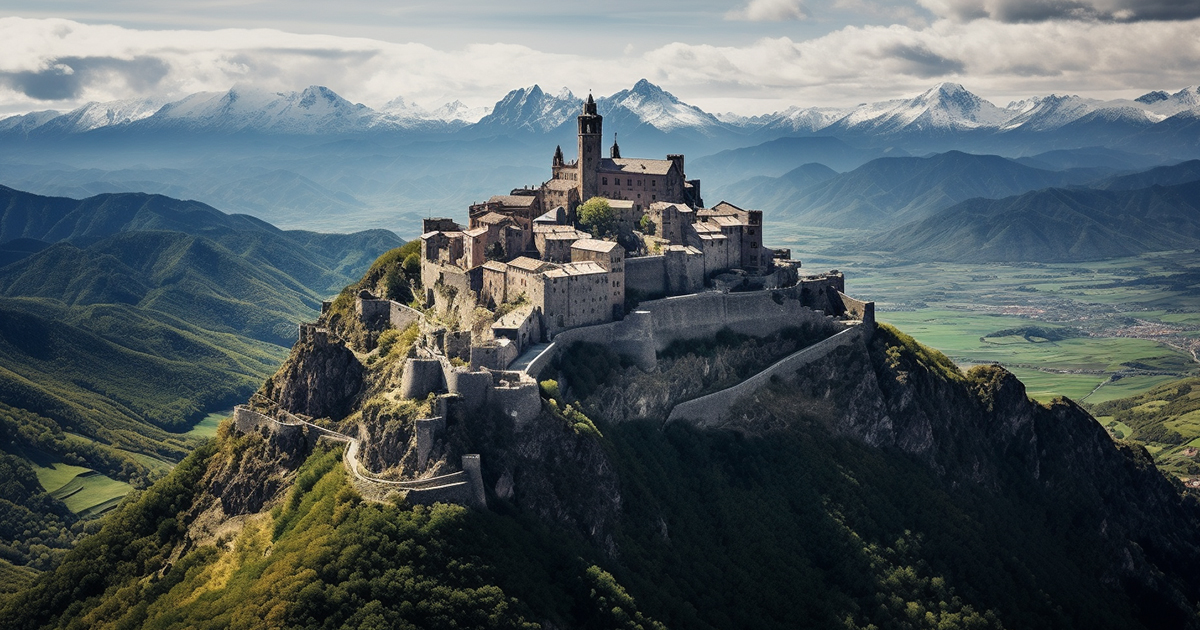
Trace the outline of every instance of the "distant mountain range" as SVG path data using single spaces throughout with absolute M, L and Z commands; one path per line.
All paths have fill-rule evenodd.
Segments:
M 665 133 L 688 131 L 710 135 L 792 135 L 796 133 L 911 140 L 918 136 L 979 132 L 1006 134 L 1108 126 L 1135 133 L 1182 114 L 1194 113 L 1200 105 L 1200 88 L 1188 87 L 1173 93 L 1154 91 L 1133 100 L 1104 101 L 1052 94 L 997 106 L 954 83 L 939 83 L 917 97 L 862 104 L 854 107 L 798 107 L 759 116 L 714 115 L 686 103 L 643 78 L 631 88 L 597 100 L 600 113 L 611 119 L 610 128 L 632 130 L 644 125 Z M 197 93 L 171 103 L 155 98 L 88 104 L 67 113 L 41 111 L 0 120 L 0 131 L 8 135 L 60 135 L 86 133 L 105 128 L 136 130 L 180 130 L 229 133 L 250 132 L 285 135 L 331 135 L 406 132 L 456 132 L 461 130 L 548 133 L 572 123 L 581 99 L 565 88 L 551 95 L 536 85 L 511 91 L 491 108 L 471 108 L 456 100 L 430 112 L 399 96 L 378 110 L 350 102 L 324 86 L 312 86 L 296 92 L 274 92 L 239 86 L 224 92 Z
M 68 113 L 36 112 L 0 120 L 0 183 L 49 196 L 85 196 L 108 192 L 151 192 L 202 201 L 289 227 L 330 230 L 382 227 L 414 237 L 424 216 L 462 217 L 467 204 L 547 179 L 555 144 L 572 157 L 581 98 L 566 89 L 551 93 L 536 85 L 514 90 L 490 108 L 470 108 L 456 101 L 430 112 L 399 96 L 378 110 L 350 102 L 325 87 L 313 86 L 297 92 L 277 93 L 239 86 L 222 93 L 198 93 L 170 103 L 152 99 L 89 104 Z M 810 180 L 766 181 L 808 164 L 820 164 L 844 174 L 880 157 L 902 158 L 950 152 L 999 155 L 1044 172 L 1106 167 L 1096 178 L 1200 157 L 1200 92 L 1195 86 L 1172 92 L 1156 91 L 1131 100 L 1102 101 L 1067 95 L 1040 96 L 997 106 L 954 83 L 940 83 L 918 96 L 846 107 L 793 108 L 759 116 L 716 115 L 689 104 L 644 79 L 628 89 L 596 99 L 605 120 L 605 135 L 618 137 L 626 156 L 661 157 L 668 153 L 687 153 L 687 175 L 701 178 L 705 199 L 728 196 L 732 202 L 806 220 L 810 209 L 840 203 L 840 197 L 808 198 Z M 961 201 L 972 195 L 1008 195 L 1038 188 L 1037 177 L 1023 183 L 1015 170 L 1007 184 L 987 185 L 979 175 L 959 189 L 946 189 L 935 205 Z M 873 192 L 853 192 L 855 208 L 883 203 L 885 215 L 920 200 L 870 202 Z M 1081 183 L 1080 174 L 1042 177 L 1042 187 Z M 920 217 L 923 211 L 896 213 L 896 221 Z M 839 220 L 821 213 L 817 224 L 836 225 Z M 876 193 L 897 189 L 893 181 Z
M 1097 188 L 1048 188 L 997 199 L 973 198 L 869 239 L 866 244 L 871 249 L 888 251 L 901 258 L 971 263 L 1032 261 L 1041 262 L 1077 262 L 1129 256 L 1155 251 L 1200 248 L 1200 160 L 1131 175 L 1108 178 L 1096 183 Z
M 976 155 L 953 151 L 926 157 L 890 157 L 875 159 L 847 173 L 825 173 L 820 180 L 801 186 L 795 171 L 777 178 L 752 178 L 717 190 L 709 197 L 735 200 L 765 210 L 772 221 L 786 221 L 815 226 L 880 230 L 930 216 L 961 201 L 977 197 L 998 198 L 1050 187 L 1076 185 L 1094 181 L 1110 173 L 1107 169 L 1081 168 L 1062 170 L 1039 169 L 996 155 Z

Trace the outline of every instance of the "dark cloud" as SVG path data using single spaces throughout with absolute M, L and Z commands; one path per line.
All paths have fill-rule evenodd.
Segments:
M 0 72 L 0 82 L 34 99 L 46 101 L 77 99 L 87 87 L 100 83 L 122 83 L 136 92 L 141 93 L 153 88 L 168 74 L 169 66 L 161 60 L 153 57 L 139 57 L 129 60 L 110 57 L 63 57 L 50 60 L 48 69 L 35 71 Z
M 922 78 L 930 78 L 963 73 L 965 66 L 961 61 L 942 56 L 932 51 L 923 45 L 897 44 L 888 47 L 883 51 L 883 55 L 894 60 L 899 60 L 903 73 Z
M 1111 22 L 1130 22 L 1156 20 L 1190 20 L 1200 17 L 1200 0 L 924 0 L 923 4 L 938 13 L 962 20 L 989 18 L 1008 23 L 1027 23 L 1054 20 L 1077 20 Z

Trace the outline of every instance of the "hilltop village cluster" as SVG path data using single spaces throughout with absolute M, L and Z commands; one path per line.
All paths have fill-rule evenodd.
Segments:
M 824 340 L 800 350 L 737 385 L 675 406 L 667 419 L 717 427 L 737 401 L 773 376 L 783 375 L 873 333 L 875 304 L 845 296 L 842 273 L 802 274 L 788 251 L 764 248 L 762 213 L 723 202 L 705 208 L 699 181 L 686 179 L 683 155 L 668 155 L 664 160 L 621 157 L 615 138 L 608 158 L 601 157 L 602 119 L 590 95 L 578 120 L 578 159 L 566 163 L 560 146 L 552 157 L 552 177 L 539 187 L 519 189 L 470 206 L 466 227 L 448 218 L 427 218 L 421 238 L 420 273 L 425 311 L 363 292 L 356 299 L 356 317 L 370 330 L 403 329 L 418 323 L 421 334 L 404 366 L 398 396 L 408 399 L 436 398 L 433 417 L 416 421 L 410 444 L 417 467 L 404 473 L 418 478 L 404 481 L 375 477 L 358 460 L 359 438 L 333 433 L 279 407 L 273 416 L 240 406 L 235 422 L 240 430 L 290 431 L 347 442 L 346 463 L 364 496 L 379 498 L 402 490 L 410 503 L 454 502 L 483 507 L 486 495 L 478 454 L 461 454 L 461 467 L 452 462 L 445 441 L 447 427 L 469 420 L 486 404 L 510 418 L 518 432 L 531 425 L 544 410 L 537 379 L 565 349 L 578 342 L 600 343 L 646 370 L 657 369 L 657 354 L 676 341 L 710 337 L 723 330 L 762 337 L 800 326 L 825 334 Z M 579 212 L 593 198 L 605 198 L 613 213 L 604 235 L 582 231 Z M 300 324 L 300 351 L 319 352 L 338 341 L 325 329 L 325 313 L 317 324 Z M 492 489 L 499 497 L 512 495 L 511 480 Z
M 469 207 L 467 227 L 445 218 L 425 219 L 421 243 L 421 277 L 427 303 L 439 305 L 439 310 L 454 307 L 443 300 L 449 287 L 453 296 L 476 294 L 479 304 L 494 308 L 507 302 L 520 305 L 492 327 L 495 338 L 514 341 L 513 353 L 569 329 L 622 319 L 628 299 L 688 294 L 703 290 L 714 274 L 734 270 L 760 278 L 760 284 L 785 284 L 796 275 L 787 250 L 774 251 L 763 246 L 762 211 L 744 210 L 725 201 L 705 209 L 699 180 L 686 179 L 684 155 L 669 155 L 664 159 L 622 158 L 615 138 L 608 158 L 601 157 L 602 120 L 590 95 L 578 120 L 578 159 L 566 163 L 560 146 L 552 158 L 552 178 L 536 188 L 516 189 Z M 577 211 L 582 202 L 595 197 L 603 197 L 613 211 L 614 231 L 606 241 L 580 229 Z

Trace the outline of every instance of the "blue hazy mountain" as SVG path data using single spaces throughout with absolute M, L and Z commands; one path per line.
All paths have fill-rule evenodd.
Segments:
M 1052 188 L 999 199 L 970 199 L 927 218 L 897 228 L 869 240 L 869 246 L 906 258 L 978 263 L 1027 261 L 1048 262 L 1072 262 L 1131 256 L 1147 252 L 1200 247 L 1200 180 L 1173 186 L 1154 185 L 1146 188 L 1101 190 Z
M 1095 180 L 1112 171 L 1092 169 L 1056 171 L 1035 168 L 996 155 L 976 155 L 954 151 L 926 157 L 892 157 L 875 159 L 849 172 L 835 175 L 802 188 L 796 185 L 796 177 L 754 178 L 726 188 L 748 196 L 775 221 L 787 221 L 804 225 L 881 230 L 928 216 L 962 201 L 977 197 L 998 198 L 1049 187 L 1081 184 Z

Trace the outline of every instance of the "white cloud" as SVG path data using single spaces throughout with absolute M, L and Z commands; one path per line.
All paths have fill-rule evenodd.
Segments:
M 752 114 L 791 105 L 842 105 L 914 94 L 941 80 L 953 80 L 994 101 L 1053 92 L 1099 96 L 1134 96 L 1151 89 L 1174 89 L 1195 83 L 1200 60 L 1200 21 L 1148 22 L 1051 21 L 1007 24 L 994 20 L 939 20 L 923 27 L 906 25 L 847 27 L 813 39 L 765 38 L 740 47 L 676 42 L 642 52 L 600 51 L 596 57 L 545 52 L 516 44 L 475 44 L 449 51 L 421 44 L 254 29 L 149 31 L 60 20 L 4 18 L 0 20 L 0 113 L 69 108 L 90 100 L 103 101 L 149 96 L 176 98 L 199 91 L 222 91 L 240 83 L 278 91 L 297 90 L 309 85 L 325 85 L 351 100 L 377 107 L 400 95 L 430 108 L 458 98 L 472 106 L 492 104 L 511 89 L 537 83 L 551 93 L 566 85 L 576 92 L 612 93 L 645 77 L 699 106 Z
M 777 22 L 795 20 L 803 20 L 808 17 L 805 12 L 801 0 L 749 0 L 745 7 L 728 12 L 725 17 L 729 20 L 739 20 L 761 22 Z

